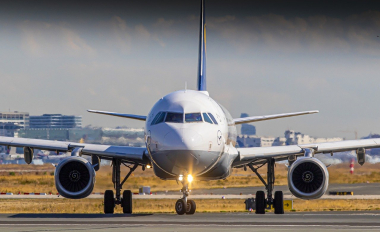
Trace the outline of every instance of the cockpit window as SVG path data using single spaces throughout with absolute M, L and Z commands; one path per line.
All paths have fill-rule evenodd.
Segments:
M 189 114 L 185 114 L 185 122 L 189 123 L 198 122 L 203 122 L 202 117 L 200 113 L 187 113 Z
M 168 112 L 166 117 L 165 122 L 181 123 L 183 123 L 183 114 L 181 113 L 170 113 Z
M 218 124 L 214 116 L 210 113 L 208 113 L 208 114 L 214 123 L 214 124 Z
M 152 121 L 151 125 L 153 125 L 158 118 L 161 114 L 161 112 L 159 112 Z
M 151 124 L 152 125 L 153 125 L 163 122 L 165 118 L 166 113 L 164 112 L 159 112 L 154 119 Z
M 203 117 L 205 122 L 207 122 L 211 124 L 213 124 L 213 123 L 209 116 L 205 113 L 203 113 Z

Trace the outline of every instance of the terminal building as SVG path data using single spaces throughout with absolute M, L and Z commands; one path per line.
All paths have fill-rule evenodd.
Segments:
M 25 112 L 21 112 L 16 111 L 12 112 L 0 112 L 0 121 L 1 129 L 6 125 L 12 124 L 20 128 L 28 128 L 29 126 L 29 113 Z
M 343 141 L 343 138 L 338 137 L 330 138 L 315 138 L 308 135 L 303 134 L 299 132 L 295 132 L 294 130 L 285 130 L 285 137 L 265 137 L 253 135 L 246 135 L 242 134 L 237 136 L 237 142 L 240 147 L 269 147 L 274 146 L 295 145 L 308 144 L 317 143 L 332 142 Z
M 41 116 L 30 116 L 29 128 L 34 129 L 47 128 L 56 129 L 67 129 L 78 128 L 82 128 L 82 116 L 65 115 L 59 114 L 44 114 Z
M 15 111 L 13 112 L 0 112 L 0 136 L 2 136 L 13 137 L 16 132 L 17 134 L 17 130 L 22 129 L 29 128 L 29 113 L 25 112 L 21 112 Z

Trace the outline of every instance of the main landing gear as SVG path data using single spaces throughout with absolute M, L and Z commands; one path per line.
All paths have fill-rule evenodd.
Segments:
M 128 190 L 123 191 L 123 194 L 121 198 L 121 190 L 123 185 L 132 173 L 138 166 L 138 164 L 132 165 L 134 166 L 129 166 L 118 159 L 113 159 L 112 162 L 113 171 L 112 174 L 112 181 L 114 185 L 114 188 L 116 192 L 116 196 L 114 196 L 113 190 L 106 190 L 104 196 L 104 214 L 114 214 L 114 209 L 116 205 L 120 205 L 123 209 L 123 213 L 128 214 L 132 214 L 132 191 Z M 121 163 L 130 169 L 130 170 L 123 180 L 121 182 L 120 175 L 120 169 Z
M 256 214 L 265 214 L 265 209 L 267 208 L 271 208 L 271 206 L 273 206 L 275 215 L 276 214 L 284 214 L 283 199 L 283 192 L 281 191 L 276 191 L 273 199 L 273 193 L 275 177 L 274 169 L 275 161 L 273 158 L 269 158 L 264 164 L 257 168 L 253 167 L 252 163 L 248 165 L 250 168 L 258 177 L 262 182 L 266 188 L 267 192 L 267 198 L 265 198 L 265 194 L 264 191 L 257 191 L 256 196 Z M 265 181 L 257 171 L 260 168 L 265 165 L 266 163 L 267 165 L 267 182 L 265 182 Z
M 189 182 L 186 180 L 182 180 L 181 182 L 183 186 L 183 187 L 181 190 L 182 194 L 183 192 L 183 197 L 180 199 L 178 199 L 175 205 L 175 209 L 177 214 L 180 215 L 186 214 L 191 215 L 195 213 L 196 209 L 196 205 L 194 201 L 189 199 L 187 199 L 189 195 L 190 190 L 189 192 L 188 186 Z

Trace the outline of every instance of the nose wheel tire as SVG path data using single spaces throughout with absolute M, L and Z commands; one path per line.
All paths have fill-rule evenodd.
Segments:
M 125 190 L 123 193 L 123 198 L 121 200 L 121 205 L 123 209 L 123 213 L 126 214 L 132 214 L 132 192 L 129 190 Z
M 195 213 L 196 209 L 196 205 L 194 201 L 192 200 L 187 200 L 187 203 L 186 214 L 191 215 Z
M 283 197 L 283 192 L 281 191 L 277 191 L 275 192 L 274 205 L 274 213 L 277 214 L 284 214 L 284 210 Z
M 182 215 L 185 214 L 187 209 L 187 205 L 184 199 L 180 199 L 176 201 L 175 208 L 176 212 L 178 215 Z
M 257 191 L 256 194 L 256 212 L 254 213 L 259 214 L 265 214 L 266 202 L 265 195 L 264 191 Z
M 106 190 L 104 196 L 104 213 L 107 214 L 113 214 L 114 212 L 115 203 L 114 194 L 112 190 Z

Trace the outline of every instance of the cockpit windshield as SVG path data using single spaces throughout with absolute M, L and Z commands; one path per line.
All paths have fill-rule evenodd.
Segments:
M 183 123 L 183 113 L 172 113 L 168 112 L 166 117 L 165 122 L 179 123 Z
M 208 113 L 203 113 L 203 117 L 205 122 L 207 122 L 211 124 L 213 124 L 212 120 L 210 118 L 207 114 Z
M 208 113 L 208 114 L 214 123 L 214 124 L 218 124 L 217 121 L 214 116 L 210 113 Z
M 163 122 L 176 123 L 195 123 L 206 122 L 212 124 L 218 124 L 216 120 L 212 114 L 210 113 L 186 113 L 184 119 L 184 114 L 182 113 L 166 112 L 159 112 L 152 121 L 151 125 L 155 125 Z
M 151 124 L 152 125 L 153 125 L 163 122 L 165 118 L 166 114 L 166 112 L 159 112 L 153 120 Z
M 190 123 L 199 122 L 203 122 L 202 118 L 201 113 L 189 113 L 185 114 L 185 122 Z

